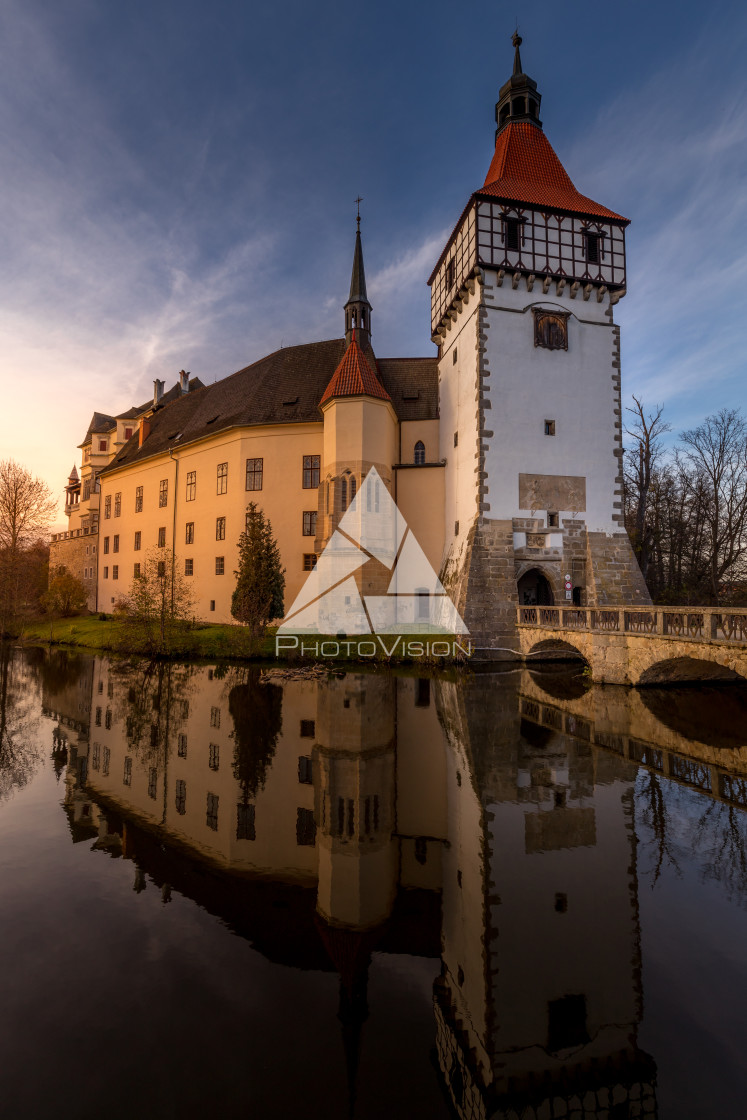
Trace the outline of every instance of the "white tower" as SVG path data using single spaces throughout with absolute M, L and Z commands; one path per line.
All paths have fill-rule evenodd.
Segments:
M 625 292 L 625 229 L 629 220 L 577 192 L 542 130 L 537 84 L 522 71 L 518 35 L 514 35 L 514 71 L 499 93 L 495 152 L 483 186 L 473 193 L 430 278 L 433 340 L 438 344 L 441 457 L 446 460 L 446 541 L 443 566 L 445 580 L 479 648 L 514 645 L 516 603 L 596 605 L 651 602 L 623 525 L 619 328 L 613 322 L 613 306 Z

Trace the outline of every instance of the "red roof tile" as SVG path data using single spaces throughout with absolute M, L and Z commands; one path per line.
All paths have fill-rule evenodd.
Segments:
M 337 397 L 366 396 L 391 401 L 389 394 L 380 381 L 354 337 L 351 342 L 327 386 L 319 404 Z
M 494 155 L 482 189 L 478 192 L 517 202 L 550 207 L 584 215 L 609 218 L 620 221 L 628 220 L 579 193 L 558 158 L 544 132 L 531 123 L 518 121 L 509 123 L 498 136 Z

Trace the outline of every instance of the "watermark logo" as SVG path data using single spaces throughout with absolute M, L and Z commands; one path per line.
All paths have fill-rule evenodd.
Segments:
M 375 468 L 371 468 L 293 603 L 277 633 L 276 651 L 292 647 L 286 638 L 303 635 L 335 635 L 341 639 L 349 636 L 426 634 L 463 636 L 469 631 Z M 410 642 L 409 646 L 438 647 L 456 645 L 464 654 L 469 650 L 459 642 Z M 401 654 L 408 643 L 395 643 Z M 419 654 L 410 650 L 410 656 L 426 656 L 425 649 Z M 391 657 L 389 641 L 383 647 Z M 434 656 L 452 656 L 445 653 L 440 650 Z M 321 656 L 338 656 L 329 652 Z M 334 643 L 321 643 L 331 648 Z

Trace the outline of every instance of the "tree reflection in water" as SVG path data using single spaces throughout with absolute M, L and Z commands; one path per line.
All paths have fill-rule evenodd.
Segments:
M 33 673 L 31 665 L 6 645 L 0 644 L 0 802 L 4 801 L 29 782 L 40 765 L 43 751 L 35 733 L 38 723 L 38 690 L 32 687 Z
M 271 764 L 282 728 L 282 713 L 283 691 L 281 687 L 263 679 L 261 670 L 250 667 L 237 672 L 241 679 L 231 686 L 228 696 L 228 707 L 234 726 L 233 738 L 235 742 L 233 764 L 234 776 L 240 786 L 245 803 L 263 787 L 268 769 Z

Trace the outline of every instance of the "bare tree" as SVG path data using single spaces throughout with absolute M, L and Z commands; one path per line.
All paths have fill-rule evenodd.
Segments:
M 0 460 L 0 635 L 15 632 L 19 612 L 23 608 L 26 589 L 25 572 L 27 555 L 39 538 L 43 536 L 55 511 L 56 503 L 48 486 L 24 467 L 12 460 Z
M 634 407 L 626 409 L 634 416 L 630 427 L 626 427 L 626 432 L 633 442 L 627 453 L 625 463 L 625 483 L 628 506 L 632 514 L 632 523 L 629 527 L 633 545 L 645 580 L 647 578 L 656 536 L 656 519 L 651 517 L 649 498 L 662 452 L 661 437 L 672 428 L 662 418 L 663 406 L 656 406 L 655 412 L 647 414 L 642 402 L 633 395 Z
M 747 421 L 738 410 L 722 409 L 696 428 L 682 433 L 683 455 L 691 469 L 694 482 L 703 492 L 702 518 L 706 533 L 708 584 L 711 601 L 717 604 L 722 580 L 729 575 L 734 575 L 747 553 Z

